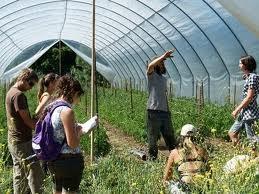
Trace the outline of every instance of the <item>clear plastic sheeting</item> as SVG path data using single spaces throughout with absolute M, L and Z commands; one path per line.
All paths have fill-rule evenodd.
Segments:
M 1 77 L 1 81 L 2 83 L 5 79 L 7 83 L 8 83 L 12 82 L 14 78 L 16 78 L 18 74 L 22 69 L 30 66 L 39 58 L 53 46 L 58 41 L 45 41 L 47 42 L 42 42 L 37 44 L 33 46 L 28 48 L 21 53 L 13 60 L 11 64 L 10 64 L 5 68 L 5 72 L 4 72 Z
M 90 64 L 92 63 L 91 54 L 91 48 L 85 46 L 81 44 L 74 41 L 64 40 L 62 41 L 68 46 L 79 56 L 85 61 Z M 116 74 L 115 70 L 112 70 L 106 60 L 97 54 L 96 57 L 96 65 L 97 71 L 101 73 L 107 80 L 114 80 L 116 75 Z
M 258 38 L 259 36 L 259 32 L 258 13 L 259 1 L 253 0 L 248 0 L 244 1 L 236 0 L 228 1 L 230 0 L 218 0 L 220 3 L 236 17 L 253 32 Z
M 205 98 L 212 101 L 225 102 L 229 100 L 237 102 L 240 98 L 240 93 L 243 83 L 241 79 L 241 73 L 238 67 L 238 61 L 241 55 L 252 54 L 259 62 L 259 40 L 244 26 L 234 17 L 216 0 L 156 0 L 152 1 L 144 0 L 96 0 L 96 36 L 97 70 L 108 80 L 116 86 L 122 86 L 131 80 L 134 87 L 141 90 L 146 89 L 146 65 L 155 56 L 163 54 L 167 50 L 175 48 L 174 57 L 166 61 L 168 82 L 174 95 L 192 97 L 197 94 L 197 85 L 203 85 Z M 92 35 L 92 0 L 0 0 L 0 71 L 1 81 L 8 80 L 16 76 L 22 68 L 29 66 L 60 39 L 77 54 L 90 64 L 92 63 L 91 55 Z

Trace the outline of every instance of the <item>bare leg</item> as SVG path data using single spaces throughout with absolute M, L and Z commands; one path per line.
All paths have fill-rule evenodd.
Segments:
M 234 146 L 238 144 L 239 142 L 239 133 L 229 132 L 228 134 L 230 138 L 234 145 Z

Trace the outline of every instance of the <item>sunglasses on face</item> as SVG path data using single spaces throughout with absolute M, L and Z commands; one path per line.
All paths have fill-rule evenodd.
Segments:
M 28 81 L 29 86 L 33 87 L 34 86 L 34 82 L 32 81 Z

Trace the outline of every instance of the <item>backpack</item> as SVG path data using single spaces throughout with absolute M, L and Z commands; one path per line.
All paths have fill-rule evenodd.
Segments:
M 38 159 L 42 160 L 47 161 L 55 160 L 58 156 L 60 153 L 61 149 L 64 144 L 66 140 L 66 138 L 65 137 L 61 145 L 59 142 L 54 141 L 54 135 L 53 131 L 54 131 L 51 120 L 51 116 L 56 108 L 61 106 L 65 106 L 70 107 L 69 104 L 63 101 L 57 101 L 47 107 L 46 106 L 46 111 L 45 116 L 36 123 L 35 132 L 35 133 L 32 139 L 32 147 Z

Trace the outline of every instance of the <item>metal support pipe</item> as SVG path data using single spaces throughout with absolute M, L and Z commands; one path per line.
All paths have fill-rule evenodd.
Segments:
M 61 40 L 59 40 L 59 73 L 60 77 L 62 74 L 62 70 L 61 65 L 62 67 L 61 62 L 61 58 L 62 60 L 61 53 Z
M 96 113 L 96 101 L 95 103 L 96 97 L 96 60 L 95 43 L 95 0 L 93 0 L 93 4 L 92 11 L 93 9 L 92 16 L 92 60 L 91 77 L 91 117 L 93 117 Z M 91 131 L 91 150 L 90 155 L 91 163 L 95 162 L 94 161 L 94 133 L 95 132 Z

